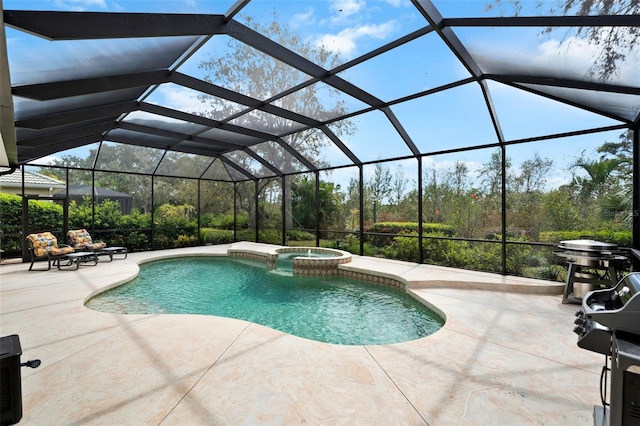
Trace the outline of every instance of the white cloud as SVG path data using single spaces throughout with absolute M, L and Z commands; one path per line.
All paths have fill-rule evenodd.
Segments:
M 394 7 L 403 7 L 410 6 L 411 4 L 410 0 L 385 0 L 385 2 Z
M 52 165 L 61 160 L 61 157 L 60 157 L 56 155 L 50 155 L 38 159 L 32 162 L 36 164 L 41 164 Z
M 390 21 L 377 25 L 373 24 L 369 25 L 364 25 L 345 29 L 336 34 L 327 34 L 320 36 L 317 40 L 317 45 L 322 45 L 326 48 L 334 52 L 339 52 L 345 55 L 350 55 L 357 51 L 357 41 L 361 39 L 373 38 L 378 39 L 383 39 L 393 32 L 396 26 L 395 21 Z
M 175 86 L 161 85 L 154 93 L 154 95 L 161 95 L 164 99 L 163 106 L 181 111 L 192 112 L 202 112 L 207 110 L 207 106 L 198 99 L 198 93 L 189 89 L 183 88 L 179 86 Z
M 366 2 L 363 0 L 331 0 L 329 8 L 332 12 L 337 12 L 338 14 L 331 20 L 340 21 L 346 19 L 355 14 L 359 12 L 366 7 Z
M 93 7 L 99 7 L 97 8 L 107 9 L 106 0 L 54 0 L 52 3 L 56 6 L 62 8 L 73 11 L 84 11 Z
M 313 8 L 309 8 L 305 13 L 301 13 L 295 14 L 289 22 L 289 25 L 293 28 L 303 28 L 308 27 L 314 24 L 316 19 L 315 12 Z

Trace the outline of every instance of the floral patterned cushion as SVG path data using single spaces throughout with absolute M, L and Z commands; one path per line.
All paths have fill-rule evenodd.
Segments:
M 99 250 L 107 246 L 105 242 L 99 241 L 94 242 L 91 236 L 86 229 L 79 229 L 77 230 L 70 230 L 67 234 L 70 242 L 72 246 L 76 249 Z
M 33 247 L 35 257 L 44 257 L 50 255 L 57 256 L 67 254 L 73 252 L 75 248 L 66 246 L 58 248 L 57 239 L 51 232 L 41 232 L 43 233 L 29 234 L 27 237 L 30 241 Z

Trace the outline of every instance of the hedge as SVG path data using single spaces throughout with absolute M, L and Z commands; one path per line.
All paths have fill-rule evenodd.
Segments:
M 609 231 L 605 230 L 595 231 L 583 231 L 544 231 L 540 232 L 539 240 L 541 242 L 557 244 L 561 241 L 570 240 L 584 239 L 586 238 L 618 245 L 620 247 L 632 247 L 632 235 L 631 231 Z
M 399 234 L 406 233 L 418 233 L 418 222 L 378 222 L 367 228 L 364 232 L 379 233 Z M 455 233 L 455 229 L 451 226 L 439 223 L 423 223 L 423 234 L 437 234 L 447 236 L 453 236 Z

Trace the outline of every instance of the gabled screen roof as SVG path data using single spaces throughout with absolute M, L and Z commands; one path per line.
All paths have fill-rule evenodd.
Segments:
M 2 75 L 2 132 L 5 159 L 0 156 L 0 167 L 34 163 L 57 153 L 97 144 L 126 144 L 149 150 L 159 159 L 161 152 L 193 156 L 199 163 L 192 176 L 242 180 L 341 167 L 388 159 L 398 159 L 563 133 L 638 126 L 640 115 L 640 57 L 630 49 L 604 78 L 594 71 L 594 47 L 579 28 L 599 28 L 637 34 L 639 15 L 591 16 L 543 16 L 537 8 L 529 16 L 511 16 L 476 7 L 457 7 L 451 1 L 376 2 L 363 10 L 364 1 L 351 3 L 290 1 L 254 2 L 204 2 L 186 13 L 183 3 L 165 1 L 158 11 L 147 2 L 138 2 L 132 12 L 4 10 L 2 61 L 8 72 Z M 564 111 L 569 118 L 582 113 L 580 120 L 554 125 L 543 119 L 532 133 L 508 123 L 513 114 L 531 114 L 532 103 L 542 110 Z M 21 2 L 5 0 L 4 6 L 48 7 L 48 2 Z

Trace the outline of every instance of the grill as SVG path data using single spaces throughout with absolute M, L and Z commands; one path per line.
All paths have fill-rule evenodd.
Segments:
M 578 333 L 578 346 L 584 349 L 605 355 L 605 362 L 600 381 L 601 406 L 594 406 L 594 426 L 640 425 L 640 273 L 636 272 L 626 276 L 612 288 L 592 291 L 586 294 L 582 302 L 582 308 L 576 314 L 574 333 Z M 606 395 L 610 395 L 610 400 L 606 402 Z M 607 393 L 607 381 L 609 381 L 609 392 Z
M 582 299 L 587 292 L 597 289 L 614 287 L 620 279 L 627 257 L 623 256 L 619 250 L 618 245 L 587 239 L 561 241 L 558 246 L 558 250 L 553 253 L 567 261 L 567 275 L 562 303 L 581 303 Z

